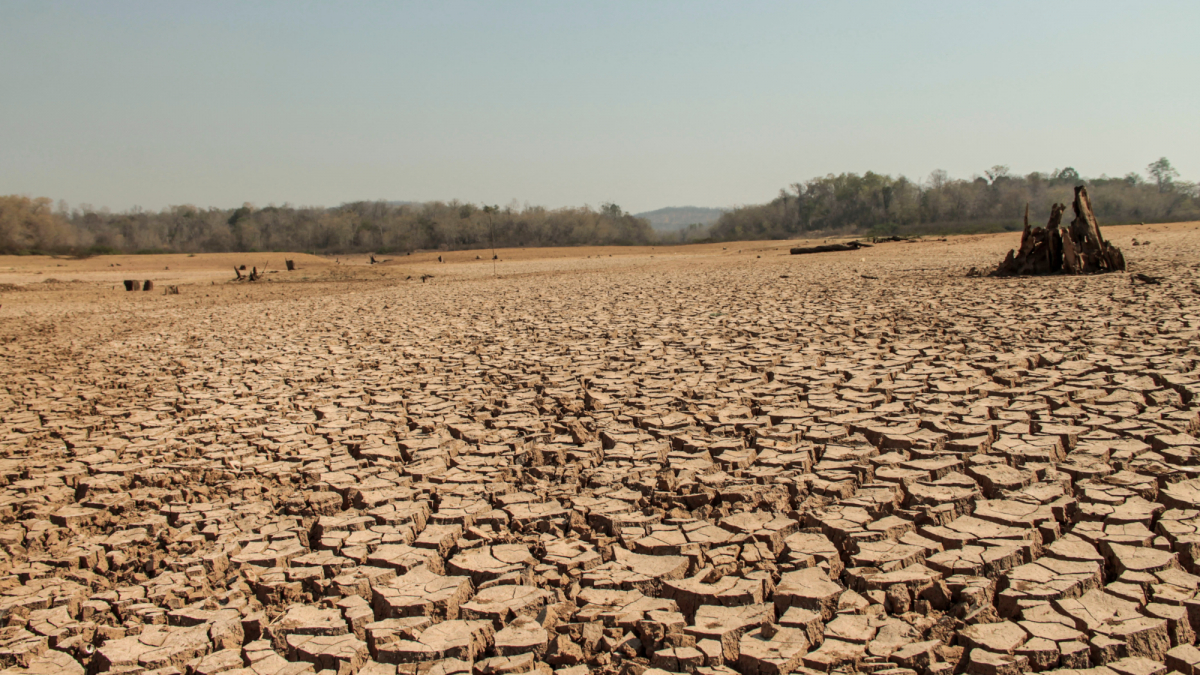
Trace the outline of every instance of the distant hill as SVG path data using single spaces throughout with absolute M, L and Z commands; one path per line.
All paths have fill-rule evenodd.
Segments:
M 693 224 L 709 225 L 715 223 L 725 211 L 724 209 L 684 206 L 686 207 L 669 207 L 636 214 L 635 216 L 649 221 L 654 230 L 664 232 L 677 231 Z

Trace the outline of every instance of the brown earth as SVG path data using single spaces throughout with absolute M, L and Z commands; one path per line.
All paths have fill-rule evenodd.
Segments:
M 891 675 L 985 675 L 1105 666 L 1096 675 L 1200 671 L 1200 440 L 1200 223 L 1103 228 L 1129 261 L 1129 274 L 996 279 L 967 276 L 991 270 L 1020 239 L 1019 233 L 884 243 L 859 251 L 790 256 L 791 242 L 747 242 L 676 247 L 531 249 L 437 253 L 329 258 L 283 253 L 0 259 L 0 668 L 0 672 L 276 673 L 561 672 L 881 672 Z M 241 264 L 267 271 L 259 283 L 231 281 Z M 124 292 L 123 279 L 153 280 L 152 292 Z

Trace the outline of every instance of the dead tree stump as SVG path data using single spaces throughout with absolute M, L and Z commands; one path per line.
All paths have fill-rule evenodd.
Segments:
M 124 280 L 124 283 L 126 291 L 141 291 L 141 282 L 137 280 Z
M 1031 228 L 1029 221 L 1029 206 L 1026 206 L 1021 244 L 1018 249 L 1010 251 L 993 276 L 1004 276 L 1034 274 L 1050 274 L 1060 270 L 1062 263 L 1063 238 L 1059 228 L 1066 206 L 1061 204 L 1053 204 L 1051 210 L 1051 215 L 1046 227 Z
M 1125 270 L 1125 262 L 1121 251 L 1102 238 L 1085 186 L 1077 186 L 1073 207 L 1076 216 L 1068 228 L 1060 228 L 1066 208 L 1064 204 L 1053 204 L 1047 226 L 1030 228 L 1027 204 L 1021 243 L 1018 249 L 1011 250 L 991 276 L 1036 275 L 1062 273 L 1077 274 L 1120 271 Z
M 1127 268 L 1121 251 L 1103 238 L 1096 219 L 1085 187 L 1079 185 L 1075 190 L 1075 198 L 1073 206 L 1076 217 L 1072 222 L 1063 243 L 1063 271 L 1074 274 L 1104 272 L 1123 271 Z

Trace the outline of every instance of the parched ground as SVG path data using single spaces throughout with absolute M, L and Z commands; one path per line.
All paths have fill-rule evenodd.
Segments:
M 1103 229 L 1147 283 L 1131 275 L 1000 279 L 967 276 L 995 267 L 1020 234 L 887 243 L 854 252 L 790 256 L 787 241 L 677 247 L 499 250 L 389 256 L 324 258 L 296 253 L 0 259 L 0 669 L 42 673 L 359 673 L 692 672 L 703 673 L 863 672 L 884 675 L 997 675 L 1103 666 L 1094 675 L 1200 673 L 1200 439 L 1200 223 Z M 241 264 L 266 271 L 261 282 L 230 281 Z M 124 292 L 123 279 L 155 282 L 151 292 Z

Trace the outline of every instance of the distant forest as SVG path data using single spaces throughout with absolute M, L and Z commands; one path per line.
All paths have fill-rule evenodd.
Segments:
M 155 213 L 136 209 L 118 214 L 84 208 L 69 210 L 61 203 L 56 209 L 48 198 L 0 197 L 0 253 L 67 252 L 98 254 L 111 253 L 265 251 L 305 251 L 315 253 L 392 253 L 419 250 L 457 250 L 495 247 L 528 247 L 655 244 L 656 237 L 648 221 L 627 214 L 616 204 L 604 204 L 600 209 L 480 206 L 458 202 L 398 203 L 384 201 L 347 203 L 333 208 L 280 206 L 201 209 L 190 205 L 168 207 Z
M 1074 168 L 1014 177 L 1006 166 L 996 166 L 971 180 L 951 180 L 944 171 L 934 171 L 924 183 L 874 173 L 830 175 L 791 185 L 767 204 L 738 207 L 723 214 L 706 236 L 719 241 L 792 238 L 814 232 L 881 235 L 904 234 L 939 234 L 1015 230 L 1021 228 L 1025 205 L 1029 203 L 1032 220 L 1043 225 L 1053 203 L 1071 204 L 1075 185 L 1086 184 L 1100 224 L 1200 220 L 1200 197 L 1196 184 L 1179 180 L 1179 174 L 1165 157 L 1147 166 L 1148 179 L 1135 172 L 1119 178 L 1082 178 Z
M 813 233 L 918 234 L 1018 230 L 1027 202 L 1034 220 L 1044 220 L 1052 203 L 1070 203 L 1075 185 L 1086 184 L 1101 224 L 1200 220 L 1200 194 L 1195 183 L 1183 182 L 1165 157 L 1147 166 L 1148 179 L 1135 172 L 1119 178 L 1083 178 L 1072 168 L 1014 177 L 1006 166 L 996 166 L 971 180 L 952 179 L 943 171 L 935 171 L 923 183 L 874 173 L 830 175 L 794 184 L 769 203 L 726 210 L 713 224 L 696 223 L 676 232 L 655 232 L 649 220 L 626 213 L 616 204 L 604 204 L 598 209 L 482 206 L 454 201 L 418 203 L 356 202 L 333 207 L 251 206 L 228 209 L 173 206 L 154 212 L 137 209 L 118 213 L 21 196 L 0 197 L 0 254 L 57 253 L 87 254 L 158 252 L 294 251 L 321 253 L 400 253 L 418 250 L 454 250 L 502 247 L 675 244 L 685 242 L 791 238 Z

